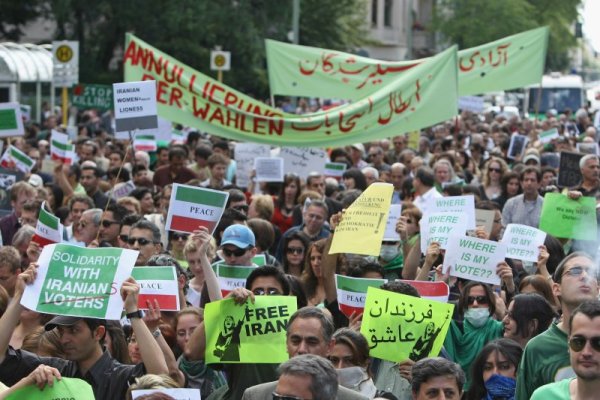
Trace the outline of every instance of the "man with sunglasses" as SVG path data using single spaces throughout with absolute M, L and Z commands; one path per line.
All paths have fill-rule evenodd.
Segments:
M 130 249 L 139 251 L 135 266 L 145 266 L 150 258 L 151 257 L 160 253 L 162 249 L 161 236 L 160 231 L 156 225 L 149 221 L 142 219 L 131 226 L 127 242 Z
M 127 209 L 121 205 L 115 203 L 111 203 L 103 214 L 99 228 L 99 238 L 101 241 L 109 243 L 111 247 L 118 247 L 119 245 L 118 237 L 120 232 L 121 222 L 125 216 L 129 213 Z
M 219 251 L 219 256 L 224 260 L 227 265 L 238 266 L 253 266 L 252 258 L 256 255 L 255 238 L 251 229 L 244 225 L 238 224 L 233 224 L 226 228 L 223 232 L 221 243 Z
M 581 252 L 576 252 L 565 257 L 557 267 L 554 274 L 553 293 L 560 301 L 562 312 L 561 322 L 551 325 L 546 331 L 530 340 L 526 347 L 518 370 L 516 394 L 517 399 L 529 399 L 535 390 L 541 386 L 575 376 L 569 357 L 567 333 L 571 330 L 570 322 L 575 309 L 585 301 L 596 300 L 598 296 L 597 264 L 588 254 Z
M 570 362 L 576 376 L 576 379 L 566 379 L 540 387 L 533 393 L 532 400 L 549 400 L 558 399 L 562 400 L 577 399 L 598 399 L 598 388 L 600 388 L 600 301 L 594 300 L 584 302 L 574 310 L 570 318 L 569 341 L 568 340 Z

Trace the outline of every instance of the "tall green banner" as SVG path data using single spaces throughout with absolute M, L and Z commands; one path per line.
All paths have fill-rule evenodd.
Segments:
M 266 46 L 270 89 L 273 94 L 358 100 L 381 89 L 428 59 L 393 62 L 382 61 L 332 50 L 289 44 L 266 39 Z M 510 36 L 479 46 L 458 51 L 458 93 L 462 96 L 516 88 L 541 82 L 543 73 L 549 32 L 549 27 L 543 27 Z
M 125 81 L 157 80 L 158 113 L 161 117 L 217 135 L 236 140 L 277 145 L 309 147 L 325 147 L 370 141 L 420 129 L 453 117 L 457 114 L 457 63 L 456 46 L 451 48 L 423 62 L 353 103 L 324 112 L 308 115 L 298 115 L 286 114 L 239 92 L 195 70 L 142 41 L 128 33 L 124 59 Z M 341 97 L 335 92 L 330 92 L 328 97 Z
M 289 319 L 297 307 L 296 296 L 256 296 L 254 304 L 249 301 L 243 305 L 235 304 L 233 299 L 229 299 L 208 303 L 205 308 L 206 349 L 205 358 L 207 364 L 214 363 L 278 363 L 286 361 L 288 357 L 286 349 L 286 330 Z
M 596 200 L 594 197 L 582 196 L 577 200 L 573 200 L 562 194 L 556 193 L 547 193 L 545 196 L 540 218 L 540 222 L 539 229 L 558 238 L 563 238 L 583 240 L 591 240 L 596 241 L 597 235 Z

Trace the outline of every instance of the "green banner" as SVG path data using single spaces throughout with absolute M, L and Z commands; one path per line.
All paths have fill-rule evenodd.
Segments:
M 375 140 L 423 128 L 457 115 L 457 62 L 455 46 L 421 63 L 374 92 L 353 103 L 324 112 L 308 115 L 286 114 L 239 92 L 193 69 L 128 33 L 124 59 L 125 81 L 157 80 L 158 113 L 161 117 L 217 135 L 236 140 L 290 146 L 315 147 L 328 147 Z M 336 92 L 328 93 L 339 98 Z
M 333 97 L 351 100 L 359 100 L 381 89 L 428 59 L 393 62 L 382 61 L 332 50 L 283 43 L 266 39 L 266 47 L 270 87 L 272 94 L 329 98 Z M 544 66 L 549 30 L 546 26 L 458 52 L 458 87 L 459 95 L 463 96 L 522 87 L 526 85 L 541 82 Z
M 113 107 L 113 90 L 112 85 L 90 84 L 78 84 L 72 88 L 72 104 L 77 107 L 85 109 L 93 108 L 103 111 L 111 110 Z
M 545 195 L 541 213 L 539 229 L 558 238 L 563 238 L 583 240 L 597 240 L 596 198 L 592 197 L 583 196 L 576 200 L 569 199 L 566 195 L 556 193 L 548 193 Z
M 296 296 L 255 296 L 255 303 L 248 302 L 243 305 L 236 305 L 233 299 L 229 299 L 208 303 L 205 308 L 206 334 L 206 348 L 205 359 L 207 364 L 214 363 L 278 363 L 286 361 L 288 357 L 286 349 L 286 330 L 289 318 L 297 309 Z
M 92 388 L 88 383 L 81 379 L 64 377 L 59 380 L 55 380 L 53 386 L 45 386 L 43 390 L 34 385 L 29 385 L 18 390 L 6 397 L 6 400 L 50 400 L 95 400 Z
M 434 357 L 438 355 L 442 347 L 453 313 L 454 305 L 400 294 L 372 287 L 368 287 L 361 328 L 361 332 L 367 339 L 370 349 L 370 356 L 394 362 L 401 362 L 409 359 L 416 361 L 426 357 Z
M 12 130 L 17 129 L 17 118 L 15 110 L 11 109 L 0 109 L 0 130 Z

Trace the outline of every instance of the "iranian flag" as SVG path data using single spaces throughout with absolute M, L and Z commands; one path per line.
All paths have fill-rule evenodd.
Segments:
M 46 244 L 61 243 L 63 236 L 63 226 L 60 222 L 60 219 L 49 212 L 45 208 L 45 202 L 43 202 L 40 211 L 34 235 L 31 240 L 37 243 L 43 248 Z
M 175 267 L 169 266 L 162 267 L 154 266 L 146 267 L 134 267 L 132 271 L 131 275 L 140 286 L 138 305 L 140 309 L 148 310 L 147 301 L 154 305 L 154 300 L 158 300 L 159 306 L 162 311 L 180 311 L 179 292 L 177 277 Z
M 245 287 L 246 279 L 256 267 L 237 266 L 233 266 L 218 264 L 213 267 L 217 276 L 222 295 L 224 297 L 237 287 Z
M 365 304 L 368 287 L 379 287 L 388 280 L 383 279 L 354 278 L 336 274 L 336 282 L 337 298 L 340 311 L 347 317 L 349 318 L 352 313 L 362 314 Z
M 157 150 L 157 146 L 156 139 L 154 135 L 137 135 L 134 139 L 134 147 L 135 151 L 139 151 L 150 152 Z
M 329 162 L 324 165 L 326 166 L 325 167 L 324 172 L 325 176 L 337 178 L 338 180 L 341 179 L 347 167 L 346 163 Z
M 0 166 L 10 169 L 15 168 L 21 171 L 26 173 L 30 172 L 34 165 L 35 161 L 29 157 L 19 149 L 11 145 L 10 145 L 3 155 L 0 161 Z
M 165 229 L 170 230 L 191 233 L 200 226 L 205 226 L 209 231 L 212 234 L 220 219 L 228 199 L 229 193 L 210 189 L 178 184 L 174 184 L 172 191 Z
M 435 282 L 425 281 L 403 280 L 396 280 L 398 281 L 407 283 L 416 288 L 422 298 L 430 300 L 442 302 L 447 303 L 449 295 L 449 289 L 448 285 L 444 282 L 439 281 Z
M 75 154 L 74 145 L 69 143 L 68 135 L 52 129 L 51 138 L 51 159 L 54 160 L 61 161 L 67 165 L 72 165 L 74 160 Z

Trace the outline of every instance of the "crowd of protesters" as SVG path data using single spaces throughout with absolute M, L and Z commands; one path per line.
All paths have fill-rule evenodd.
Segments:
M 114 138 L 110 113 L 81 112 L 75 140 L 77 159 L 71 166 L 50 159 L 50 131 L 59 129 L 57 116 L 47 113 L 42 124 L 28 123 L 25 137 L 13 138 L 11 143 L 35 161 L 35 166 L 7 191 L 11 209 L 0 221 L 0 380 L 6 387 L 0 398 L 19 387 L 33 383 L 41 387 L 60 377 L 80 377 L 90 384 L 97 399 L 130 399 L 132 388 L 199 388 L 203 399 L 461 399 L 596 399 L 600 382 L 600 304 L 598 300 L 598 237 L 576 240 L 547 236 L 536 264 L 508 258 L 497 266 L 500 287 L 442 274 L 444 252 L 436 242 L 422 250 L 419 224 L 432 197 L 474 195 L 476 208 L 495 212 L 491 230 L 476 229 L 476 237 L 500 242 L 507 224 L 518 223 L 538 228 L 545 195 L 551 192 L 576 200 L 584 196 L 600 199 L 600 160 L 596 153 L 583 156 L 579 164 L 582 180 L 576 187 L 558 188 L 560 152 L 577 152 L 578 143 L 598 144 L 600 124 L 586 108 L 558 115 L 552 111 L 539 121 L 501 113 L 477 114 L 464 112 L 455 119 L 412 134 L 328 149 L 329 160 L 346 164 L 347 169 L 338 180 L 317 169 L 304 178 L 287 170 L 283 182 L 236 187 L 235 142 L 179 126 L 187 132 L 185 141 L 160 144 L 155 152 L 134 151 L 128 142 Z M 130 278 L 120 288 L 129 320 L 115 321 L 39 314 L 20 305 L 25 287 L 35 282 L 41 247 L 32 240 L 43 201 L 65 226 L 63 242 L 86 247 L 117 247 L 139 251 L 136 266 L 176 266 L 182 311 L 166 312 L 151 304 L 143 315 L 137 312 L 139 286 Z M 361 315 L 346 318 L 338 309 L 335 274 L 389 280 L 381 288 L 419 298 L 416 288 L 401 280 L 444 280 L 450 287 L 450 300 L 457 306 L 439 358 L 408 359 L 398 364 L 370 356 L 368 342 L 360 333 Z M 233 266 L 252 266 L 255 255 L 264 254 L 267 265 L 255 268 L 244 286 L 228 294 L 239 304 L 261 295 L 296 295 L 299 309 L 289 320 L 286 336 L 289 361 L 282 364 L 204 364 L 206 346 L 203 306 L 222 297 L 211 263 L 221 260 Z M 402 214 L 396 226 L 398 241 L 383 241 L 379 257 L 354 254 L 329 255 L 329 248 L 344 211 L 373 181 L 393 184 L 392 204 L 402 204 Z M 226 208 L 212 236 L 204 227 L 189 234 L 164 230 L 174 182 L 230 192 Z M 509 155 L 513 136 L 528 137 L 524 151 Z M 131 181 L 136 188 L 115 200 L 114 189 Z M 560 136 L 542 143 L 540 133 L 556 127 Z

